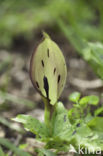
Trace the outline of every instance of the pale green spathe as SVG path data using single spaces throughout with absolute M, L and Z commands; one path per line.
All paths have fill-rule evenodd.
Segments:
M 39 44 L 32 56 L 31 60 L 30 69 L 30 73 L 31 79 L 33 84 L 42 96 L 50 100 L 50 104 L 54 105 L 57 101 L 60 96 L 65 84 L 67 74 L 67 70 L 65 60 L 63 55 L 60 49 L 55 42 L 51 40 L 49 36 L 45 33 L 44 32 L 44 37 L 43 41 Z

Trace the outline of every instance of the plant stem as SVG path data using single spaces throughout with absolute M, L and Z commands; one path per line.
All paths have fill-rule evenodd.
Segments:
M 51 120 L 53 111 L 53 107 L 49 102 L 49 100 L 43 97 L 43 99 L 45 106 L 45 110 L 44 121 L 48 129 L 49 128 L 51 131 Z

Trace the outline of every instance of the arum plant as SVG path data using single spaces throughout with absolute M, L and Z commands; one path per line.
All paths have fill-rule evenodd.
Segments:
M 63 90 L 66 81 L 67 73 L 67 69 L 64 57 L 60 49 L 54 41 L 53 42 L 47 33 L 43 33 L 43 40 L 39 44 L 34 52 L 33 52 L 30 63 L 30 77 L 33 85 L 42 97 L 45 107 L 45 113 L 44 122 L 41 122 L 35 118 L 31 116 L 21 114 L 12 120 L 23 123 L 25 129 L 35 134 L 36 135 L 36 139 L 46 143 L 42 149 L 37 149 L 39 156 L 56 156 L 60 152 L 66 152 L 70 151 L 75 153 L 78 155 L 83 154 L 85 147 L 92 154 L 91 146 L 95 153 L 99 146 L 102 151 L 103 149 L 103 140 L 102 142 L 103 134 L 102 132 L 103 128 L 103 117 L 97 117 L 102 111 L 102 107 L 93 115 L 90 111 L 90 105 L 97 106 L 99 100 L 97 96 L 87 96 L 83 98 L 80 98 L 81 94 L 77 92 L 74 93 L 69 96 L 69 100 L 74 103 L 72 108 L 68 111 L 61 102 L 58 101 L 59 98 Z M 83 150 L 82 154 L 78 152 L 78 147 L 81 147 Z M 96 126 L 98 122 L 98 127 Z M 52 153 L 51 148 L 53 151 Z
M 55 106 L 63 90 L 65 83 L 67 74 L 67 70 L 65 60 L 63 55 L 60 49 L 54 41 L 52 41 L 50 37 L 45 33 L 43 33 L 43 38 L 42 42 L 38 45 L 31 58 L 30 69 L 30 75 L 33 85 L 41 95 L 43 99 L 45 106 L 45 124 L 48 126 L 46 127 L 50 127 L 50 120 L 52 116 L 52 114 L 55 108 Z

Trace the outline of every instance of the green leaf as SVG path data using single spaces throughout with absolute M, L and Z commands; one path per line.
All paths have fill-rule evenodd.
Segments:
M 71 124 L 75 123 L 79 118 L 80 121 L 80 108 L 74 107 L 72 108 L 68 111 L 68 117 L 70 121 Z
M 5 156 L 5 154 L 0 146 L 0 156 Z
M 90 114 L 92 113 L 89 113 L 85 116 L 84 121 L 86 123 L 87 123 L 93 119 L 94 117 Z
M 75 113 L 76 108 L 72 107 L 74 108 L 72 108 L 68 111 L 68 115 L 69 119 L 72 119 L 73 117 L 74 111 Z
M 84 106 L 87 105 L 89 100 L 88 96 L 84 96 L 86 97 L 81 98 L 79 102 L 79 104 Z
M 97 116 L 102 113 L 103 113 L 103 107 L 99 107 L 101 108 L 96 109 L 94 113 L 95 116 Z
M 82 123 L 79 128 L 78 128 L 76 133 L 77 133 L 78 136 L 79 134 L 82 140 L 82 137 L 86 137 L 91 135 L 92 134 L 92 130 L 85 124 Z
M 68 118 L 68 111 L 66 110 L 61 102 L 58 102 L 55 107 L 55 112 L 53 114 L 51 122 L 52 128 L 52 134 L 50 139 L 49 137 L 47 144 L 46 143 L 46 148 L 51 148 L 56 149 L 60 151 L 68 151 L 68 142 L 66 145 L 66 139 L 67 139 L 66 135 L 68 132 L 69 130 L 71 135 L 72 134 L 71 129 L 71 125 Z
M 72 131 L 72 126 L 69 121 L 68 116 L 68 111 L 66 110 L 61 102 L 59 102 L 56 104 L 56 108 L 52 118 L 52 128 L 53 126 L 52 133 L 52 138 L 48 140 L 50 141 L 47 142 L 46 148 L 53 148 L 58 150 L 59 151 L 68 151 L 69 146 L 67 145 L 70 144 L 66 141 L 70 140 L 69 141 L 72 139 L 68 136 L 72 136 L 73 130 Z
M 71 94 L 70 93 L 69 100 L 76 103 L 77 103 L 80 98 L 80 94 L 81 95 L 79 92 L 75 92 Z
M 65 142 L 66 139 L 65 138 L 63 139 L 59 137 L 53 137 L 55 138 L 51 138 L 50 141 L 49 139 L 45 147 L 48 149 L 57 149 L 55 150 L 60 151 L 67 152 L 69 148 L 68 144 L 69 146 L 69 144 L 66 140 Z M 70 139 L 69 137 L 68 139 Z M 67 137 L 68 137 L 68 136 L 67 135 Z
M 91 95 L 90 97 L 89 95 L 89 99 L 88 103 L 92 105 L 97 105 L 99 102 L 99 97 L 94 95 Z
M 68 118 L 68 111 L 66 110 L 61 102 L 58 102 L 56 108 L 56 109 L 53 116 L 52 121 L 53 132 L 52 136 L 54 137 L 58 136 L 63 135 L 63 132 L 64 134 L 66 130 L 67 132 L 67 130 L 71 125 Z
M 13 152 L 19 156 L 31 156 L 31 154 L 29 154 L 29 153 L 22 150 L 18 148 L 12 143 L 8 140 L 4 138 L 0 138 L 0 145 L 2 145 L 7 148 L 11 150 Z M 0 156 L 1 156 L 1 155 L 0 154 Z
M 24 124 L 25 129 L 28 131 L 30 131 L 35 134 L 39 137 L 42 137 L 42 139 L 49 136 L 49 131 L 46 127 L 44 123 L 42 123 L 38 120 L 28 115 L 26 115 L 20 114 L 22 115 L 18 115 L 16 118 L 12 119 L 17 122 L 19 122 L 23 124 Z
M 94 117 L 93 119 L 88 122 L 88 126 L 92 129 L 96 131 L 100 131 L 103 132 L 103 117 Z
M 103 127 L 101 128 L 100 129 L 102 122 L 103 124 L 103 119 L 99 119 L 97 120 L 99 121 L 94 122 L 94 118 L 93 118 L 90 113 L 85 119 L 78 119 L 74 124 L 70 124 L 69 120 L 68 119 L 65 123 L 63 119 L 63 116 L 64 114 L 67 115 L 67 111 L 62 104 L 63 103 L 58 103 L 56 107 L 56 110 L 53 117 L 52 122 L 53 128 L 54 126 L 53 133 L 53 137 L 47 141 L 46 148 L 51 148 L 56 149 L 59 151 L 65 151 L 65 152 L 69 150 L 69 148 L 70 144 L 74 146 L 76 150 L 77 148 L 78 150 L 79 145 L 84 149 L 86 148 L 90 150 L 93 148 L 95 152 L 98 147 L 100 147 L 102 150 L 103 148 L 103 136 L 102 131 L 103 133 Z M 79 123 L 79 126 L 77 126 L 77 123 Z M 96 126 L 98 127 L 96 130 Z M 74 117 L 73 114 L 72 116 Z M 98 122 L 98 125 L 97 123 Z
M 79 103 L 81 104 L 79 105 L 87 105 L 88 104 L 93 105 L 97 105 L 99 101 L 99 97 L 94 95 L 90 95 L 92 96 L 86 96 L 80 99 Z
M 81 123 L 83 124 L 77 129 L 75 134 L 74 136 L 75 142 L 71 143 L 73 142 L 70 143 L 73 144 L 76 149 L 78 149 L 79 146 L 85 150 L 86 149 L 87 149 L 92 152 L 92 148 L 94 152 L 99 148 L 97 147 L 101 148 L 102 151 L 103 148 L 103 140 L 102 142 L 103 138 L 103 133 L 102 136 L 99 132 L 98 134 L 98 131 L 95 132 L 89 127 L 85 124 Z

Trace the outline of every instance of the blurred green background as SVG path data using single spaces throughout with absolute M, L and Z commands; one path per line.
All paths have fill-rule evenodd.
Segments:
M 44 26 L 50 26 L 54 27 L 56 24 L 57 28 L 56 26 L 57 31 L 61 31 L 61 26 L 59 22 L 61 22 L 58 20 L 62 20 L 63 24 L 65 24 L 65 26 L 68 26 L 68 31 L 76 31 L 80 38 L 81 37 L 91 41 L 103 41 L 103 1 L 101 0 L 51 0 L 28 0 L 1 0 L 0 3 L 0 45 L 3 46 L 9 46 L 12 42 L 14 36 L 19 35 L 23 35 L 27 38 L 31 38 L 33 34 L 32 32 L 34 32 L 39 28 L 43 29 L 41 28 Z

